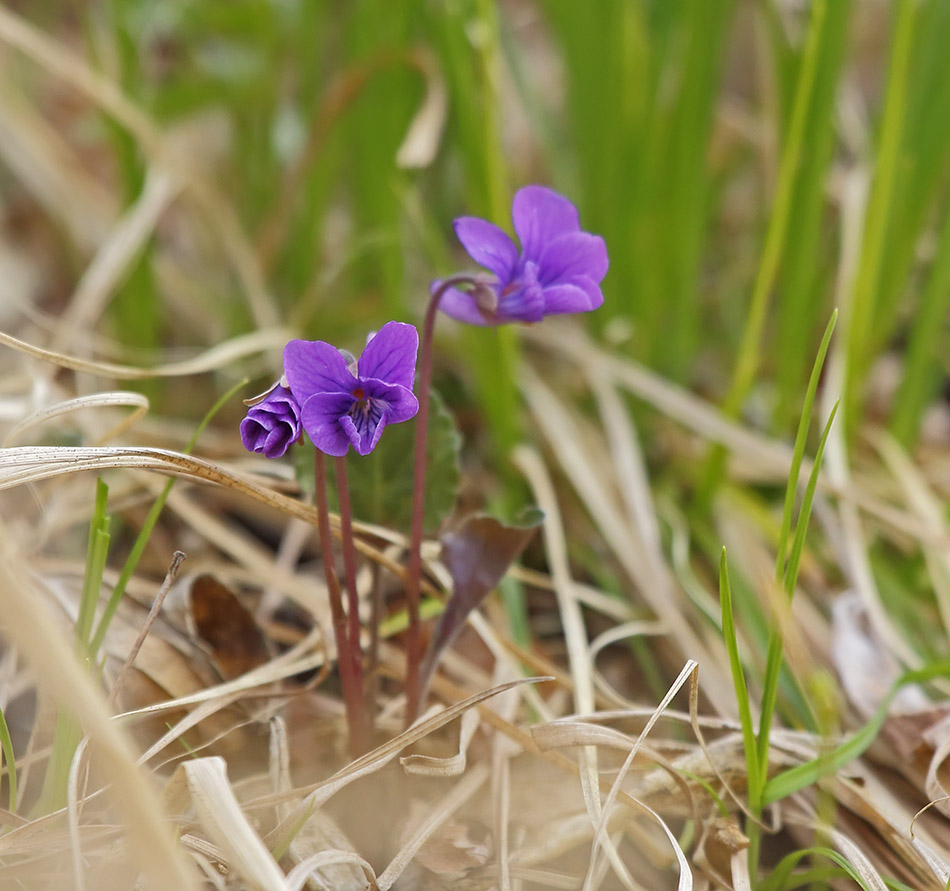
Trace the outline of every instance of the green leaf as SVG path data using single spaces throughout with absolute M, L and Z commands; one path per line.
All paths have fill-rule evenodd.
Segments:
M 918 670 L 905 672 L 895 683 L 869 722 L 858 732 L 834 749 L 774 777 L 766 783 L 763 794 L 763 804 L 768 805 L 803 789 L 834 773 L 864 753 L 874 740 L 886 720 L 890 706 L 899 689 L 909 683 L 918 683 L 950 675 L 950 663 L 941 662 Z

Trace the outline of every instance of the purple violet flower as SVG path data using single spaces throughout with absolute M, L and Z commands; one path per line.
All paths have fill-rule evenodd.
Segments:
M 324 341 L 292 340 L 284 348 L 284 369 L 291 391 L 301 406 L 302 425 L 317 448 L 330 456 L 344 456 L 351 445 L 361 456 L 373 451 L 387 423 L 405 422 L 418 412 L 418 402 L 412 391 L 418 346 L 418 333 L 414 325 L 392 321 L 385 324 L 368 342 L 357 362 L 351 364 L 341 351 Z
M 538 322 L 548 315 L 590 311 L 599 307 L 604 299 L 599 285 L 609 268 L 606 247 L 601 237 L 581 231 L 577 208 L 567 199 L 546 187 L 531 185 L 518 190 L 514 198 L 512 212 L 514 229 L 521 242 L 521 252 L 502 229 L 480 218 L 464 217 L 456 219 L 454 225 L 457 236 L 471 258 L 494 274 L 494 279 L 468 293 L 456 288 L 447 289 L 439 306 L 447 315 L 471 324 L 486 326 L 515 321 Z M 434 282 L 433 292 L 441 283 Z
M 240 431 L 243 444 L 248 450 L 264 454 L 267 458 L 278 458 L 284 455 L 290 446 L 299 439 L 301 432 L 301 409 L 290 390 L 281 384 L 276 384 L 264 397 L 249 408 L 247 415 L 241 422 Z

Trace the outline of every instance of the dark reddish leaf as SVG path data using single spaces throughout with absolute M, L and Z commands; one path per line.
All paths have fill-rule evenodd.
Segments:
M 456 528 L 444 534 L 442 538 L 442 561 L 453 578 L 453 591 L 432 637 L 421 671 L 421 690 L 425 693 L 441 654 L 456 638 L 466 622 L 468 616 L 500 582 L 510 565 L 522 552 L 533 536 L 543 517 L 540 511 L 532 510 L 526 518 L 514 525 L 505 525 L 493 517 L 482 514 L 475 514 L 468 517 Z

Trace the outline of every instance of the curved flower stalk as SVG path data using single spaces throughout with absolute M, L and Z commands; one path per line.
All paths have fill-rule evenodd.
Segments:
M 549 315 L 585 312 L 599 308 L 604 300 L 600 286 L 609 264 L 605 242 L 601 237 L 582 231 L 576 206 L 566 198 L 546 187 L 531 184 L 517 191 L 512 206 L 513 227 L 521 243 L 520 251 L 511 238 L 497 226 L 474 216 L 455 219 L 455 233 L 471 258 L 492 274 L 460 275 L 432 282 L 420 349 L 419 404 L 414 453 L 413 515 L 407 573 L 406 594 L 410 621 L 407 638 L 407 720 L 413 722 L 420 708 L 419 669 L 422 657 L 419 609 L 427 440 L 428 402 L 431 374 L 432 342 L 436 316 L 439 309 L 457 320 L 480 326 L 495 326 L 510 322 L 534 323 Z
M 358 360 L 323 341 L 291 340 L 284 349 L 284 377 L 264 398 L 253 403 L 241 425 L 242 441 L 247 448 L 271 458 L 281 457 L 305 429 L 314 446 L 315 492 L 320 543 L 338 653 L 338 664 L 349 729 L 351 753 L 356 757 L 368 749 L 369 724 L 365 710 L 358 594 L 355 583 L 357 566 L 345 458 L 351 446 L 359 455 L 367 455 L 376 447 L 387 424 L 405 421 L 415 416 L 420 406 L 412 392 L 419 339 L 414 325 L 390 321 L 371 337 Z M 345 612 L 331 544 L 324 454 L 335 458 L 348 602 Z

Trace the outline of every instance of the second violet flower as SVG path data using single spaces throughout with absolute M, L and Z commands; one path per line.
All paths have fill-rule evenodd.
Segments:
M 496 225 L 477 217 L 462 217 L 455 220 L 455 232 L 470 257 L 494 275 L 484 286 L 469 293 L 450 287 L 442 296 L 439 307 L 446 314 L 466 323 L 484 326 L 515 322 L 537 322 L 549 315 L 592 311 L 604 302 L 600 284 L 608 269 L 607 251 L 602 237 L 581 231 L 577 209 L 568 199 L 545 187 L 533 185 L 520 189 L 515 195 L 512 208 L 514 229 L 521 243 L 520 251 L 511 238 Z M 438 281 L 433 283 L 433 293 L 442 285 Z

